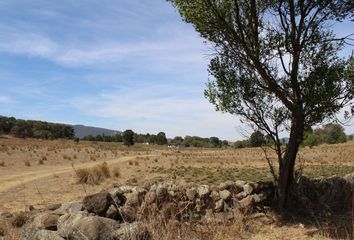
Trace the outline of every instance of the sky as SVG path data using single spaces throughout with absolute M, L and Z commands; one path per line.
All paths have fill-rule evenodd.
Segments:
M 204 137 L 217 136 L 223 139 L 232 140 L 244 138 L 251 131 L 235 116 L 215 111 L 214 106 L 208 102 L 203 93 L 208 79 L 207 67 L 210 50 L 203 42 L 191 25 L 184 23 L 175 9 L 164 0 L 64 0 L 58 1 L 36 0 L 0 0 L 0 115 L 11 116 L 24 119 L 31 119 L 72 124 L 81 124 L 118 130 L 132 129 L 140 133 L 157 133 L 163 130 L 168 137 L 191 135 L 196 135 Z M 354 27 L 352 23 L 345 23 L 335 29 L 339 35 L 345 34 Z M 346 126 L 346 132 L 354 134 L 354 126 Z M 353 50 L 348 48 L 343 54 L 347 54 Z

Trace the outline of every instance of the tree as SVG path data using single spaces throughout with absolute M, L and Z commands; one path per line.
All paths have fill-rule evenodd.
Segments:
M 335 22 L 353 17 L 353 7 L 352 0 L 323 0 L 319 1 L 299 0 L 184 0 L 169 0 L 179 11 L 184 20 L 194 25 L 195 29 L 214 47 L 215 51 L 209 65 L 210 78 L 205 94 L 218 110 L 238 115 L 245 121 L 271 137 L 278 158 L 279 176 L 274 176 L 278 184 L 278 192 L 279 207 L 284 209 L 293 181 L 295 163 L 299 147 L 303 140 L 304 130 L 327 119 L 335 117 L 339 110 L 351 103 L 353 95 L 354 59 L 339 59 L 338 53 L 348 41 L 354 41 L 350 36 L 339 38 L 327 27 Z M 279 134 L 283 131 L 289 132 L 289 142 L 283 150 Z M 353 115 L 354 109 L 350 107 Z
M 261 131 L 254 131 L 251 135 L 249 140 L 249 144 L 250 142 L 251 147 L 259 147 L 263 146 L 266 142 L 265 138 Z
M 129 130 L 125 130 L 123 133 L 122 140 L 123 140 L 123 144 L 129 146 L 134 145 L 134 132 L 132 130 L 128 129 Z
M 222 143 L 218 137 L 211 137 L 210 136 L 209 141 L 213 148 L 214 147 L 221 147 L 222 145 Z
M 160 145 L 164 145 L 167 144 L 167 140 L 166 136 L 164 132 L 159 132 L 156 137 L 156 144 Z
M 346 142 L 346 135 L 344 131 L 344 129 L 341 125 L 334 123 L 330 123 L 323 126 L 324 127 L 315 130 L 314 133 L 317 137 L 319 139 L 319 143 L 326 143 L 330 144 L 341 143 Z

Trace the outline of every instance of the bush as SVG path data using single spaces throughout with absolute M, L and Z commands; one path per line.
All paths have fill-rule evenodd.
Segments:
M 312 147 L 318 144 L 318 138 L 315 134 L 309 133 L 311 134 L 306 135 L 304 141 L 303 140 L 303 145 L 306 146 Z
M 107 163 L 105 162 L 103 163 L 95 166 L 91 168 L 87 168 L 79 169 L 75 171 L 77 180 L 77 183 L 86 184 L 96 185 L 103 181 L 104 179 L 109 178 L 110 178 L 111 174 Z

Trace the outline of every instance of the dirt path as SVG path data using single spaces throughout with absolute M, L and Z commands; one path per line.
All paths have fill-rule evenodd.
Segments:
M 20 173 L 18 171 L 14 172 L 2 173 L 0 176 L 0 193 L 7 191 L 10 189 L 29 182 L 49 177 L 55 174 L 59 175 L 73 171 L 73 165 L 65 165 L 57 166 L 53 165 L 49 166 L 42 166 L 40 170 L 31 169 L 24 171 Z M 77 169 L 85 167 L 85 168 L 94 166 L 102 162 L 106 162 L 110 165 L 125 162 L 136 158 L 138 156 L 125 156 L 127 157 L 114 158 L 116 159 L 103 160 L 95 162 L 84 163 L 74 164 L 74 168 Z M 154 156 L 152 155 L 138 155 L 141 157 Z

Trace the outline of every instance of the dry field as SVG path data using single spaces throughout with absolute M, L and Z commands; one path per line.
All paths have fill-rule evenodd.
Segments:
M 12 212 L 27 210 L 31 205 L 35 208 L 42 207 L 51 203 L 65 202 L 81 199 L 84 195 L 99 191 L 104 186 L 111 183 L 143 184 L 148 181 L 160 181 L 169 180 L 205 183 L 215 183 L 227 180 L 247 180 L 254 181 L 271 179 L 262 149 L 199 149 L 195 148 L 177 149 L 170 149 L 165 146 L 136 145 L 131 147 L 126 147 L 119 143 L 99 143 L 82 141 L 78 144 L 66 140 L 49 141 L 4 137 L 0 139 L 0 213 L 8 211 Z M 339 175 L 344 175 L 354 171 L 354 141 L 336 145 L 323 145 L 318 147 L 302 149 L 299 155 L 300 160 L 304 163 L 304 174 L 313 177 Z M 316 232 L 316 229 L 303 228 L 301 225 L 281 226 L 262 227 L 252 238 L 257 239 L 315 239 L 315 234 L 307 238 L 309 232 Z M 85 182 L 87 177 L 85 170 L 92 170 L 105 163 L 110 172 L 106 175 L 89 178 L 93 184 L 79 184 L 78 182 Z M 84 174 L 80 179 L 76 176 Z M 300 238 L 293 238 L 296 234 Z

